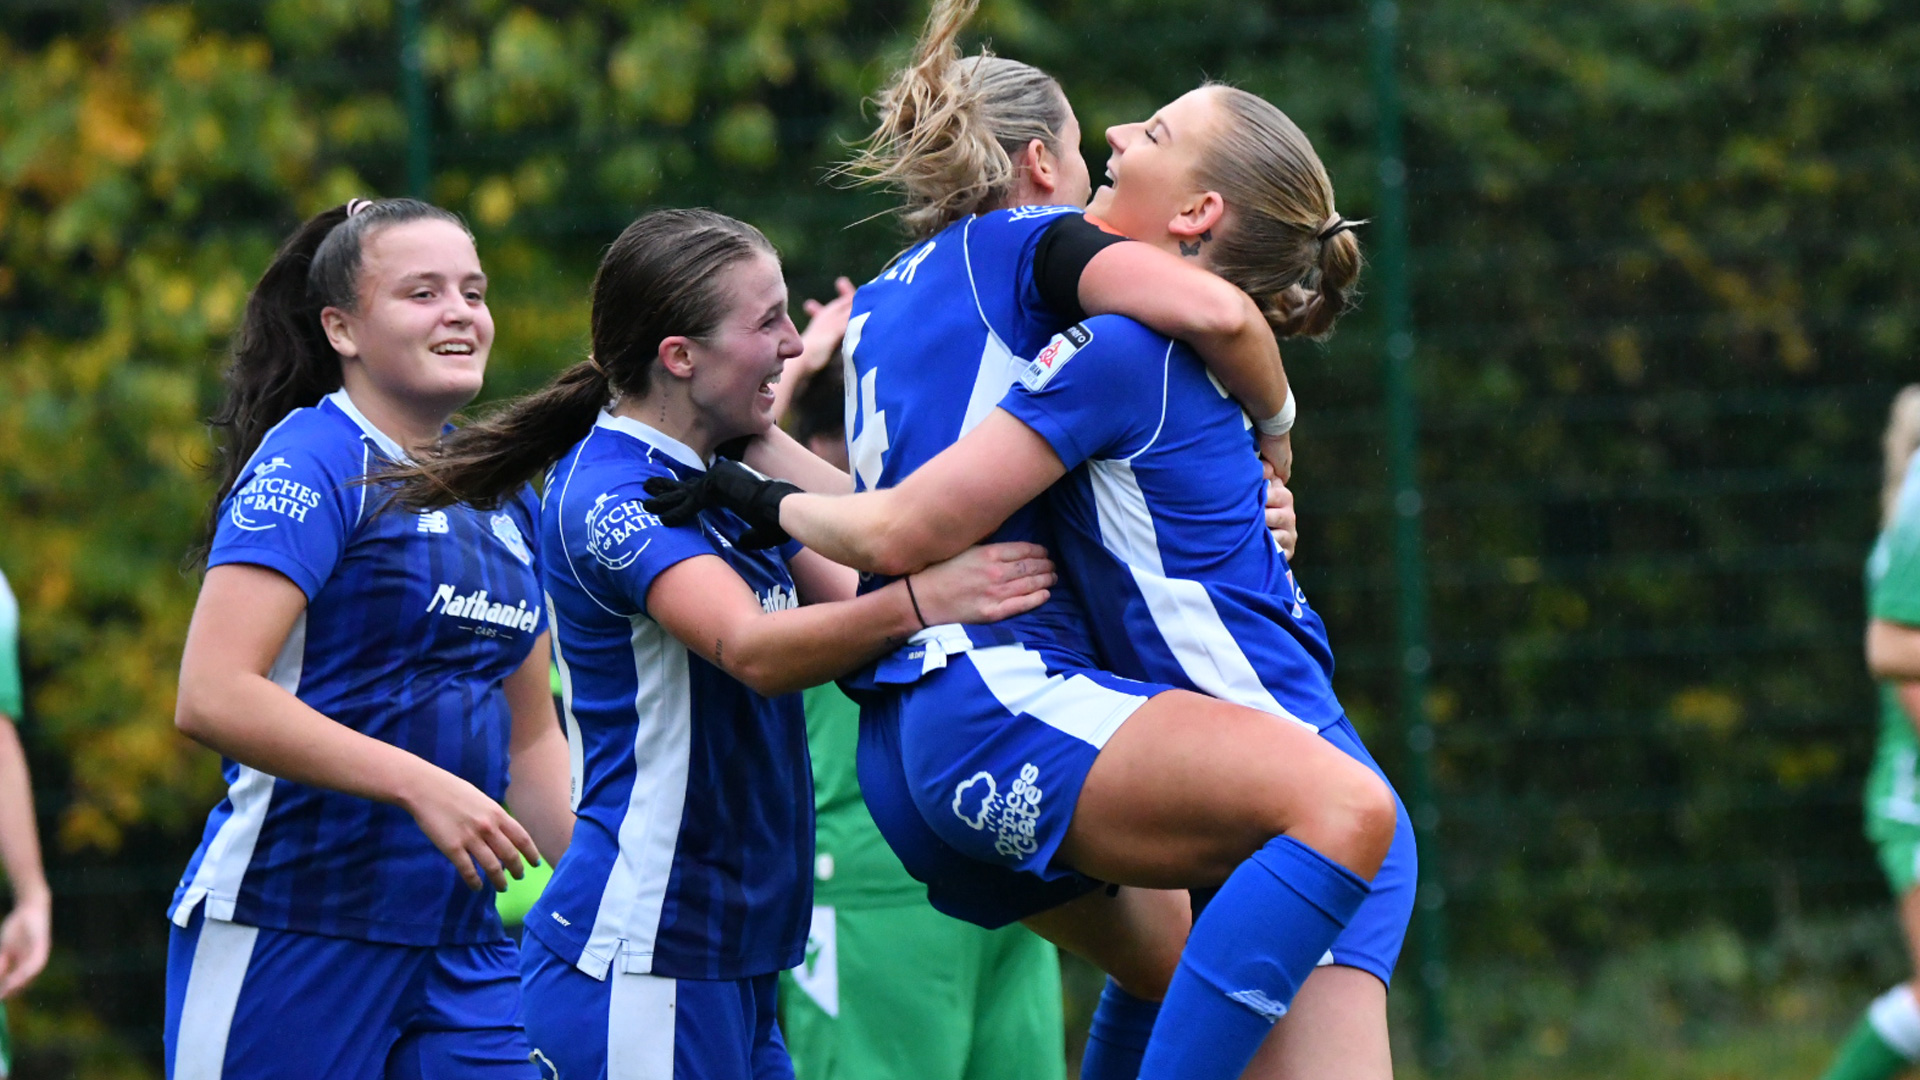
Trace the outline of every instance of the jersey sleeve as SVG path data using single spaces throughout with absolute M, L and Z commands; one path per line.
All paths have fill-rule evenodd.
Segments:
M 365 471 L 367 450 L 358 440 L 328 438 L 302 439 L 302 428 L 277 431 L 266 440 L 222 506 L 207 565 L 247 564 L 263 566 L 289 577 L 311 601 L 333 573 L 365 509 L 370 489 L 354 483 Z
M 1079 298 L 1080 279 L 1090 261 L 1106 247 L 1129 241 L 1127 237 L 1102 225 L 1082 214 L 1066 214 L 1058 217 L 1040 233 L 1034 246 L 1031 262 L 1031 280 L 1036 294 L 1049 310 L 1066 322 L 1078 322 L 1087 318 Z
M 0 715 L 18 721 L 22 715 L 24 704 L 19 661 L 18 638 L 19 613 L 17 601 L 9 586 L 4 574 L 0 574 Z
M 573 521 L 564 523 L 566 548 L 589 590 L 601 595 L 604 603 L 624 605 L 627 613 L 646 613 L 648 593 L 657 577 L 669 568 L 695 556 L 720 554 L 697 520 L 681 526 L 669 526 L 644 509 L 644 477 L 630 476 L 601 490 L 589 500 L 587 513 L 572 512 Z
M 1882 551 L 1877 553 L 1884 563 L 1870 598 L 1870 614 L 1875 618 L 1920 627 L 1920 488 L 1911 473 L 1901 492 L 1894 518 L 1882 539 Z
M 1025 362 L 1000 407 L 1042 436 L 1069 470 L 1090 459 L 1124 457 L 1150 441 L 1162 412 L 1166 382 L 1165 367 L 1171 342 L 1122 317 L 1109 316 L 1077 324 L 1057 335 L 1033 360 Z

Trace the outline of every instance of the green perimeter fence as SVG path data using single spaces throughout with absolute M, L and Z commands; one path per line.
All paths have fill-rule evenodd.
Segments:
M 1624 947 L 1716 926 L 1755 943 L 1797 920 L 1884 907 L 1884 890 L 1860 833 L 1858 787 L 1871 750 L 1875 703 L 1861 664 L 1861 566 L 1876 525 L 1879 432 L 1893 391 L 1915 375 L 1920 27 L 1874 2 L 1607 3 L 1215 4 L 1197 0 L 1007 3 L 982 15 L 998 50 L 1058 73 L 1079 110 L 1096 176 L 1104 124 L 1139 116 L 1210 75 L 1279 102 L 1317 142 L 1372 260 L 1363 304 L 1328 342 L 1286 349 L 1303 410 L 1296 438 L 1301 583 L 1330 626 L 1342 701 L 1415 812 L 1425 863 L 1416 933 L 1399 975 L 1429 1065 L 1471 1049 L 1448 1027 L 1450 974 L 1503 965 L 1581 974 Z M 580 349 L 585 282 L 601 246 L 643 205 L 706 203 L 762 224 L 785 249 L 795 294 L 821 295 L 833 273 L 870 274 L 896 244 L 883 222 L 844 228 L 886 203 L 819 182 L 923 9 L 900 3 L 834 5 L 767 17 L 753 4 L 402 3 L 10 4 L 0 22 L 16 75 L 0 82 L 0 231 L 15 222 L 0 282 L 0 383 L 17 390 L 15 444 L 101 430 L 116 390 L 32 381 L 20 366 L 66 355 L 116 326 L 115 291 L 145 243 L 186 267 L 209 246 L 253 275 L 298 211 L 326 204 L 328 161 L 371 190 L 420 190 L 474 218 L 502 312 L 496 394 L 529 386 Z M 157 1057 L 166 930 L 161 914 L 211 793 L 205 761 L 137 781 L 175 794 L 115 816 L 97 738 L 154 738 L 166 715 L 106 718 L 78 656 L 121 639 L 110 605 L 138 584 L 85 578 L 59 611 L 35 598 L 58 547 L 33 525 L 71 512 L 59 473 L 0 461 L 0 520 L 24 524 L 0 558 L 25 586 L 30 743 L 57 896 L 56 961 L 21 1015 L 24 1054 L 101 1075 L 151 1068 Z M 64 47 L 153 91 L 206 39 L 266 49 L 257 72 L 317 134 L 305 186 L 237 167 L 202 180 L 193 206 L 166 200 L 153 162 L 115 160 L 129 184 L 106 210 L 33 181 L 32 111 L 51 107 L 21 80 L 65 78 L 47 58 Z M 176 373 L 191 389 L 186 416 L 211 402 L 218 321 L 182 342 L 134 324 L 122 362 Z M 136 497 L 182 518 L 203 495 L 180 472 L 134 464 L 117 481 Z M 696 57 L 682 104 L 632 91 L 633 64 L 675 66 Z M 136 537 L 150 574 L 167 573 L 192 529 L 182 521 Z M 128 230 L 119 252 L 58 240 L 62 213 Z M 105 813 L 117 823 L 108 842 L 83 826 Z

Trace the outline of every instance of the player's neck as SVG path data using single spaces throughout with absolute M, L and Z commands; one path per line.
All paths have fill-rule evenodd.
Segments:
M 397 399 L 379 388 L 355 369 L 349 368 L 343 375 L 344 389 L 356 408 L 369 423 L 413 456 L 432 448 L 439 440 L 453 412 L 443 401 L 411 402 Z
M 683 444 L 705 460 L 711 460 L 715 447 L 722 441 L 702 419 L 700 413 L 681 387 L 675 383 L 657 383 L 649 393 L 641 397 L 621 396 L 612 410 L 615 415 L 638 421 Z

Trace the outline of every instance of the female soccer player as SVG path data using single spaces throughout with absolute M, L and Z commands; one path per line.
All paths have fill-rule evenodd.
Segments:
M 224 433 L 206 576 L 186 638 L 176 718 L 180 730 L 223 754 L 229 794 L 216 808 L 172 902 L 165 1041 L 169 1077 L 535 1077 L 519 1015 L 517 956 L 483 890 L 568 844 L 566 747 L 547 696 L 548 638 L 530 542 L 536 508 L 525 490 L 490 512 L 459 504 L 428 514 L 392 512 L 368 474 L 433 446 L 453 412 L 479 392 L 494 330 L 474 241 L 452 213 L 409 199 L 353 202 L 310 219 L 283 245 L 250 297 L 215 426 Z M 524 828 L 498 802 L 505 795 Z
M 1867 645 L 1869 671 L 1880 681 L 1880 733 L 1876 756 L 1866 786 L 1865 827 L 1897 900 L 1911 958 L 1920 968 L 1920 859 L 1920 736 L 1920 591 L 1920 467 L 1916 467 L 1915 450 L 1920 444 L 1920 386 L 1907 386 L 1895 399 L 1883 441 L 1885 482 L 1882 495 L 1882 527 L 1866 566 L 1869 623 Z M 1890 1080 L 1920 1063 L 1920 1010 L 1912 981 L 1896 985 L 1873 1002 L 1840 1049 L 1823 1080 Z
M 529 475 L 548 469 L 542 518 L 542 581 L 554 614 L 580 820 L 569 854 L 528 916 L 523 973 L 529 1039 L 562 1077 L 633 1076 L 761 1080 L 793 1074 L 773 1018 L 777 972 L 800 964 L 809 921 L 814 822 L 805 729 L 797 692 L 887 653 L 929 622 L 984 622 L 1025 611 L 1046 600 L 1052 565 L 1031 543 L 982 547 L 856 599 L 854 573 L 791 544 L 770 552 L 766 536 L 730 514 L 669 527 L 641 508 L 648 479 L 699 477 L 722 444 L 766 431 L 781 366 L 800 351 L 776 252 L 757 229 L 714 212 L 666 210 L 640 217 L 610 247 L 593 284 L 590 359 L 564 372 L 548 387 L 465 429 L 409 474 L 408 504 L 485 503 L 513 492 Z M 816 462 L 814 480 L 846 490 L 846 476 Z
M 1260 520 L 1262 479 L 1238 410 L 1188 353 L 1128 320 L 1096 319 L 1069 329 L 1019 369 L 1022 386 L 951 450 L 904 478 L 893 424 L 875 406 L 877 381 L 935 368 L 921 342 L 934 316 L 915 310 L 909 337 L 898 334 L 913 300 L 888 274 L 855 299 L 862 336 L 847 352 L 862 385 L 863 438 L 889 446 L 877 493 L 849 499 L 782 498 L 782 487 L 717 474 L 704 490 L 858 568 L 898 574 L 935 548 L 1034 513 L 1025 504 L 1082 461 L 1088 463 L 1060 498 L 1059 540 L 1105 659 L 1139 684 L 1106 679 L 1073 654 L 1066 635 L 1011 645 L 947 634 L 941 671 L 882 668 L 874 681 L 907 687 L 863 726 L 863 788 L 888 838 L 945 910 L 981 922 L 1033 913 L 1048 896 L 1033 884 L 1049 879 L 1084 889 L 1061 871 L 1147 886 L 1226 884 L 1194 931 L 1140 1076 L 1236 1076 L 1322 956 L 1352 972 L 1318 979 L 1316 1020 L 1288 1025 L 1269 1065 L 1286 1075 L 1388 1075 L 1384 996 L 1413 896 L 1411 830 L 1333 698 L 1325 635 Z M 1130 233 L 1230 274 L 1294 329 L 1328 330 L 1359 256 L 1311 145 L 1275 108 L 1246 93 L 1210 86 L 1114 133 L 1113 184 L 1092 209 Z M 1397 850 L 1364 917 L 1343 933 L 1366 888 L 1379 864 L 1391 840 Z M 936 253 L 915 254 L 929 286 L 941 285 Z M 991 273 L 992 262 L 975 251 L 966 270 L 974 283 Z M 1044 930 L 1080 913 L 1069 906 L 1035 921 Z M 978 285 L 982 313 L 1004 313 Z M 1024 873 L 1011 882 L 980 864 Z

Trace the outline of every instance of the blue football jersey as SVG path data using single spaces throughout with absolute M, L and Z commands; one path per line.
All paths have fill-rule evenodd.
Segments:
M 249 564 L 277 570 L 301 588 L 308 600 L 268 676 L 331 720 L 421 756 L 500 800 L 506 789 L 511 717 L 501 683 L 524 662 L 545 624 L 531 546 L 536 510 L 530 490 L 493 512 L 462 506 L 421 514 L 382 509 L 384 492 L 355 482 L 388 460 L 405 460 L 402 449 L 368 422 L 342 390 L 289 415 L 265 437 L 222 506 L 208 565 Z M 290 781 L 229 760 L 222 764 L 229 793 L 213 812 L 168 913 L 182 927 L 201 903 L 210 918 L 262 927 L 411 945 L 465 944 L 502 937 L 491 893 L 470 891 L 404 809 Z
M 647 593 L 659 574 L 689 557 L 717 555 L 745 580 L 768 612 L 798 606 L 787 561 L 799 547 L 747 552 L 733 544 L 749 527 L 737 516 L 712 510 L 683 527 L 668 527 L 642 507 L 648 477 L 693 478 L 706 468 L 691 448 L 642 423 L 604 413 L 593 430 L 550 473 L 542 508 L 542 580 L 552 614 L 579 818 L 570 848 L 524 925 L 553 951 L 595 979 L 614 971 L 697 979 L 739 979 L 783 970 L 801 963 L 810 920 L 814 821 L 810 763 L 799 694 L 764 698 L 690 650 L 647 614 Z
M 883 274 L 858 289 L 843 346 L 849 459 L 858 491 L 891 487 L 961 437 L 996 407 L 1012 385 L 1017 367 L 1039 350 L 1066 321 L 1044 304 L 1033 276 L 1033 252 L 1046 228 L 1074 207 L 1018 207 L 965 218 L 902 254 Z M 940 662 L 930 651 L 959 632 L 981 647 L 1018 641 L 1045 644 L 1075 655 L 1086 653 L 1087 631 L 1077 601 L 1063 582 L 1041 608 L 988 627 L 946 628 L 930 640 L 920 638 L 877 665 L 879 683 L 909 681 L 924 665 Z M 985 541 L 1029 541 L 1054 547 L 1039 503 L 1018 510 Z M 863 591 L 883 586 L 890 578 L 863 576 Z
M 1119 675 L 1179 685 L 1321 729 L 1343 716 L 1331 684 L 1333 660 L 1323 623 L 1311 607 L 1264 521 L 1265 482 L 1246 416 L 1190 349 L 1122 316 L 1101 316 L 1067 329 L 1025 365 L 1002 407 L 1046 439 L 1070 471 L 1047 495 L 1062 553 L 1057 562 L 1083 599 L 1103 665 Z

